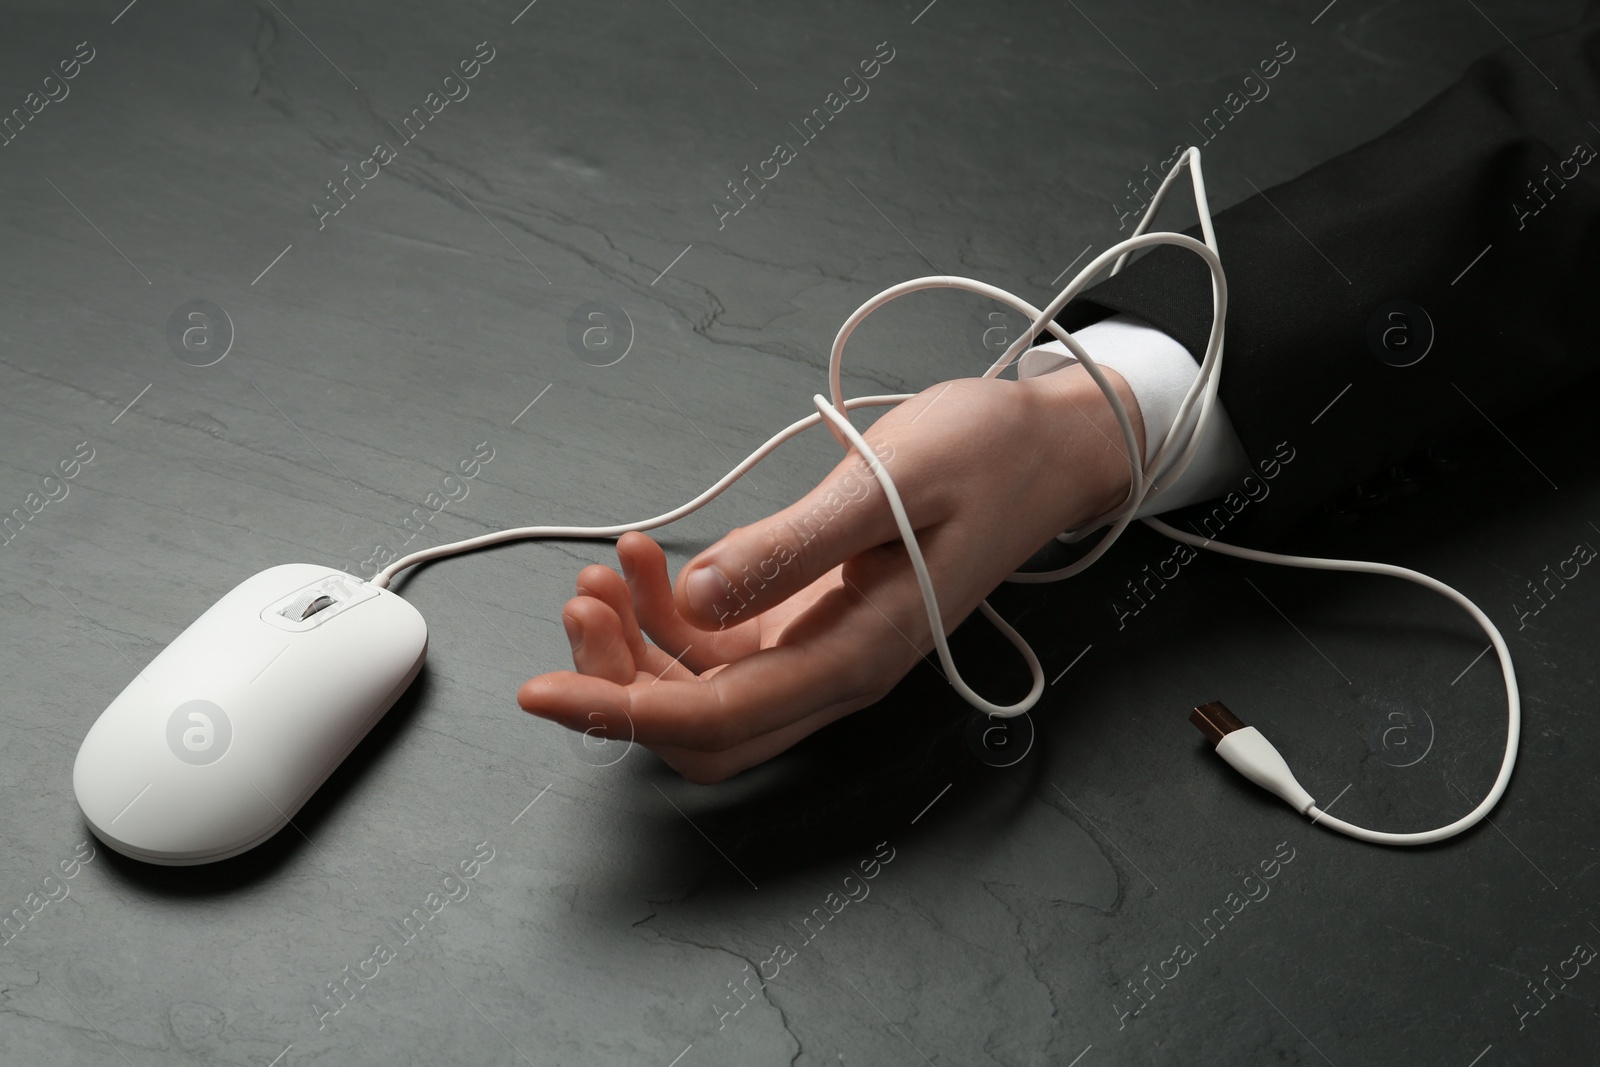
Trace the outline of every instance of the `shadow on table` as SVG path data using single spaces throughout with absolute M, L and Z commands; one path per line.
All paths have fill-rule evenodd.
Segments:
M 885 835 L 936 835 L 950 810 L 941 808 L 908 825 L 948 785 L 964 809 L 979 806 L 999 829 L 1013 812 L 1038 801 L 1070 745 L 1106 731 L 1075 712 L 1072 695 L 1049 688 L 1031 717 L 1038 734 L 1027 757 L 1015 765 L 973 743 L 970 727 L 977 716 L 945 683 L 932 653 L 883 702 L 825 728 L 776 760 L 714 787 L 691 787 L 659 763 L 649 772 L 713 841 L 756 880 L 866 854 Z M 1588 511 L 1600 518 L 1600 477 L 1586 433 L 1591 411 L 1600 405 L 1600 376 L 1594 376 L 1541 407 L 1495 426 L 1474 425 L 1340 495 L 1272 545 L 1253 545 L 1286 553 L 1413 563 L 1439 548 L 1471 542 L 1485 528 L 1499 547 L 1523 537 L 1536 556 L 1560 548 L 1564 557 L 1578 539 L 1600 547 L 1600 530 L 1582 521 Z M 1256 625 L 1242 614 L 1205 609 L 1205 581 L 1158 605 L 1165 614 L 1184 613 L 1154 625 L 1143 621 L 1119 640 L 1106 609 L 1130 567 L 1165 554 L 1166 539 L 1136 523 L 1099 565 L 1059 586 L 1002 586 L 990 602 L 1033 643 L 1046 661 L 1046 681 L 1075 650 L 1095 642 L 1097 654 L 1074 669 L 1077 691 L 1104 691 L 1131 660 L 1146 662 L 1193 624 L 1203 625 L 1211 642 L 1249 633 Z M 981 617 L 967 620 L 951 639 L 955 659 L 969 685 L 998 702 L 1019 699 L 1028 681 L 1016 652 Z M 1444 604 L 1437 627 L 1386 624 L 1375 601 L 1371 625 L 1358 624 L 1388 656 L 1402 655 L 1405 640 L 1458 636 L 1478 648 L 1481 631 L 1457 609 Z M 1271 573 L 1276 606 L 1293 618 L 1330 593 L 1325 575 L 1209 556 L 1234 574 Z M 1053 548 L 1039 566 L 1064 566 L 1074 549 Z M 1485 604 L 1517 652 L 1507 613 Z M 1213 758 L 1196 732 L 1193 759 Z M 1104 657 L 1097 647 L 1121 643 L 1123 654 Z M 1351 596 L 1383 595 L 1358 588 Z M 1262 793 L 1264 807 L 1279 804 Z

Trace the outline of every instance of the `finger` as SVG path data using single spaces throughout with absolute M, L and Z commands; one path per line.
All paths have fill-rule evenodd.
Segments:
M 620 632 L 635 663 L 644 669 L 649 660 L 649 647 L 636 619 L 631 595 L 623 579 L 609 568 L 596 564 L 584 568 L 578 576 L 576 586 L 578 595 L 592 597 L 602 602 L 615 613 L 620 623 Z
M 634 614 L 633 601 L 625 581 L 613 571 L 600 565 L 592 565 L 579 574 L 578 587 L 580 595 L 592 597 L 608 606 L 617 615 L 621 634 L 636 669 L 655 678 L 663 677 L 682 678 L 694 677 L 697 670 L 709 670 L 719 665 L 709 653 L 693 665 L 681 666 L 682 657 L 647 642 Z M 707 635 L 700 633 L 702 641 Z
M 579 596 L 569 600 L 563 609 L 562 617 L 572 648 L 573 661 L 577 670 L 583 674 L 625 685 L 634 682 L 640 670 L 624 635 L 622 622 L 609 605 L 593 597 Z
M 665 553 L 657 543 L 645 534 L 632 531 L 618 541 L 617 550 L 632 607 L 645 631 L 668 655 L 677 657 L 694 671 L 701 672 L 753 653 L 760 648 L 760 629 L 753 618 L 748 625 L 731 626 L 724 630 L 710 633 L 691 625 L 679 614 L 668 575 Z
M 799 591 L 857 553 L 900 537 L 879 483 L 864 460 L 853 453 L 799 502 L 757 523 L 737 529 L 690 562 L 679 575 L 674 598 L 680 616 L 702 629 L 724 629 L 749 619 Z M 907 503 L 914 526 L 941 517 Z M 884 444 L 880 456 L 887 452 L 886 467 L 893 467 L 893 450 Z
M 709 752 L 724 752 L 795 723 L 824 708 L 849 702 L 858 707 L 881 696 L 917 658 L 916 648 L 907 646 L 859 596 L 839 588 L 818 601 L 807 613 L 816 616 L 808 641 L 769 648 L 734 662 L 711 677 L 679 680 L 671 677 L 626 685 L 598 677 L 560 673 L 533 679 L 518 692 L 524 709 L 576 729 L 599 729 L 606 737 L 635 740 L 650 747 L 671 746 Z

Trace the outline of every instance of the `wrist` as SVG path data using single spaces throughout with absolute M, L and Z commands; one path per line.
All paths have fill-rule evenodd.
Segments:
M 1042 471 L 1053 484 L 1044 489 L 1048 499 L 1059 502 L 1057 530 L 1074 529 L 1125 504 L 1132 478 L 1124 436 L 1105 394 L 1083 366 L 1074 364 L 1021 382 L 1035 394 L 1044 423 L 1039 438 L 1046 461 Z M 1135 455 L 1142 468 L 1145 442 L 1143 419 L 1136 397 L 1126 379 L 1110 367 L 1099 367 L 1125 407 L 1138 449 Z

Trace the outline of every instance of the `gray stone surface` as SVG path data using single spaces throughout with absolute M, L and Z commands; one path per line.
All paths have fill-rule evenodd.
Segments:
M 1474 596 L 1508 632 L 1528 710 L 1522 764 L 1493 824 L 1431 850 L 1385 851 L 1322 832 L 1222 770 L 1184 719 L 1193 703 L 1218 697 L 1269 729 L 1309 787 L 1353 820 L 1400 829 L 1448 821 L 1489 784 L 1501 750 L 1503 695 L 1476 628 L 1442 601 L 1410 588 L 1204 559 L 1120 632 L 1108 604 L 1123 579 L 1169 550 L 1143 529 L 1079 582 L 1000 595 L 1056 679 L 1036 713 L 1037 743 L 1015 767 L 986 767 L 964 742 L 967 713 L 931 670 L 775 763 L 716 788 L 690 787 L 641 750 L 609 766 L 512 702 L 523 678 L 568 662 L 558 612 L 582 563 L 612 558 L 604 544 L 520 544 L 434 566 L 397 584 L 431 624 L 429 667 L 408 695 L 284 833 L 250 855 L 205 869 L 154 870 L 90 845 L 70 788 L 71 761 L 89 724 L 139 667 L 243 576 L 295 559 L 357 568 L 481 441 L 494 457 L 412 546 L 535 521 L 600 522 L 654 513 L 690 497 L 779 425 L 809 410 L 837 323 L 873 291 L 936 267 L 988 279 L 1042 302 L 1079 252 L 1117 239 L 1114 199 L 1285 39 L 1297 57 L 1205 152 L 1214 203 L 1222 207 L 1385 129 L 1502 39 L 1570 22 L 1576 4 L 1160 4 L 614 3 L 163 3 L 9 4 L 0 19 L 0 108 L 10 110 L 86 40 L 94 57 L 0 154 L 0 511 L 10 511 L 84 441 L 94 458 L 1 552 L 0 907 L 28 919 L 0 950 L 0 1063 L 11 1064 L 1070 1064 L 1525 1064 L 1592 1061 L 1600 980 L 1591 965 L 1535 1016 L 1529 989 L 1584 941 L 1598 945 L 1594 650 L 1600 610 L 1586 573 L 1519 631 L 1512 598 L 1583 539 L 1600 544 L 1587 400 L 1566 396 L 1505 431 L 1543 474 L 1486 427 L 1412 498 L 1304 534 L 1305 548 L 1416 565 Z M 859 334 L 847 391 L 904 390 L 979 371 L 983 304 L 947 293 L 906 302 Z M 837 453 L 825 436 L 792 445 L 715 505 L 665 534 L 673 561 L 807 489 Z M 720 224 L 715 202 L 884 40 L 894 60 L 749 206 Z M 220 306 L 234 335 L 224 358 L 185 351 L 169 346 L 169 318 L 194 299 Z M 621 363 L 597 351 L 569 347 L 568 318 L 593 301 L 625 311 L 633 341 Z M 393 129 L 483 40 L 494 59 L 408 144 Z M 980 686 L 1016 689 L 1019 668 L 981 625 L 957 640 Z M 397 153 L 323 229 L 312 205 L 383 140 Z M 464 861 L 490 853 L 464 899 L 446 902 L 408 942 L 394 928 Z M 799 926 L 875 850 L 894 858 L 811 940 Z M 1290 859 L 1211 943 L 1196 927 L 1275 854 Z M 1181 941 L 1195 951 L 1137 1016 L 1127 982 L 1160 968 Z M 747 1008 L 731 991 L 782 942 L 794 953 Z M 329 986 L 373 966 L 345 1004 Z

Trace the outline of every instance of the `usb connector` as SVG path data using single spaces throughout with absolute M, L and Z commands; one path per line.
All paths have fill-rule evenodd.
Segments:
M 1217 754 L 1247 778 L 1281 798 L 1301 814 L 1306 814 L 1315 804 L 1314 799 L 1297 781 L 1279 752 L 1255 727 L 1247 726 L 1218 700 L 1195 707 L 1189 719 L 1214 746 Z
M 1221 742 L 1228 733 L 1244 728 L 1244 724 L 1220 701 L 1214 701 L 1209 703 L 1195 707 L 1190 716 L 1190 720 L 1207 738 L 1213 746 Z

